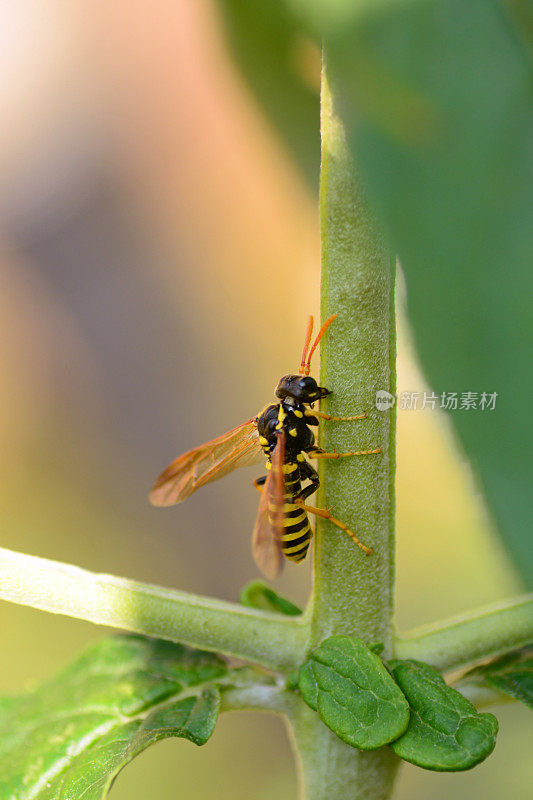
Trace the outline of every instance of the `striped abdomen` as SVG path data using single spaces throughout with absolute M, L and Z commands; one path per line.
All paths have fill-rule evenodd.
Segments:
M 281 540 L 281 549 L 284 556 L 290 560 L 297 562 L 303 561 L 307 553 L 312 534 L 307 512 L 293 502 L 294 497 L 298 494 L 301 488 L 298 463 L 294 462 L 283 464 L 284 481 L 286 491 L 284 496 L 285 500 L 283 511 L 284 515 L 283 523 L 284 528 Z

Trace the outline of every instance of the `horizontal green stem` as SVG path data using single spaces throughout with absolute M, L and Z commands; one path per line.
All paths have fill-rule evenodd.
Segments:
M 306 623 L 301 619 L 256 610 L 239 605 L 177 591 L 104 574 L 97 574 L 71 565 L 14 552 L 0 548 L 0 599 L 109 626 L 182 643 L 254 662 L 276 670 L 295 669 L 303 661 L 305 644 L 308 635 Z
M 395 654 L 398 658 L 422 660 L 441 670 L 449 670 L 456 669 L 525 645 L 533 640 L 533 593 L 507 601 L 482 608 L 474 612 L 435 624 L 422 627 L 395 639 Z

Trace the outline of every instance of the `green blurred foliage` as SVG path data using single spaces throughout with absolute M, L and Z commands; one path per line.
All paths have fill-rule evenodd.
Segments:
M 293 157 L 307 179 L 316 185 L 318 181 L 320 158 L 319 117 L 319 91 L 303 79 L 302 71 L 306 65 L 299 66 L 300 48 L 305 47 L 305 36 L 298 22 L 282 2 L 250 3 L 245 0 L 219 0 L 232 50 L 242 71 L 274 125 L 284 139 Z
M 436 392 L 499 392 L 495 411 L 458 411 L 451 415 L 453 426 L 479 477 L 501 533 L 526 582 L 533 580 L 533 552 L 529 544 L 533 499 L 530 489 L 530 454 L 533 447 L 533 430 L 525 417 L 533 392 L 533 375 L 528 367 L 533 338 L 529 299 L 533 292 L 531 211 L 533 207 L 533 84 L 530 5 L 516 2 L 406 0 L 380 3 L 317 0 L 305 4 L 295 0 L 285 6 L 295 15 L 285 19 L 293 36 L 297 18 L 305 31 L 326 43 L 329 70 L 356 162 L 365 179 L 372 200 L 406 272 L 409 312 L 423 369 Z M 250 25 L 240 33 L 247 38 L 248 61 L 258 51 L 257 71 L 273 70 L 279 79 L 282 65 L 275 50 L 258 47 L 259 33 L 270 30 L 271 14 L 278 25 L 281 18 L 280 3 L 264 5 L 255 30 Z M 298 134 L 306 141 L 305 117 L 300 118 L 289 142 Z M 272 104 L 255 84 L 269 114 Z
M 390 80 L 385 85 L 392 93 L 395 80 L 408 88 L 398 125 L 387 130 L 379 120 L 351 118 L 354 150 L 399 252 L 406 275 L 409 313 L 423 369 L 435 391 L 499 392 L 495 412 L 456 412 L 450 419 L 480 478 L 500 529 L 525 580 L 533 579 L 533 556 L 528 538 L 533 507 L 530 483 L 531 426 L 524 425 L 523 412 L 533 391 L 533 382 L 527 365 L 533 341 L 529 299 L 533 290 L 533 229 L 529 220 L 533 203 L 533 80 L 528 56 L 501 10 L 491 3 L 415 3 L 384 21 L 374 20 L 363 30 L 366 46 Z

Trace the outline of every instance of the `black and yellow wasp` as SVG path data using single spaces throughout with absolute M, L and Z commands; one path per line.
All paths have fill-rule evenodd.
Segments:
M 309 319 L 299 373 L 283 376 L 274 391 L 279 402 L 269 405 L 259 414 L 219 437 L 181 455 L 167 467 L 157 479 L 150 493 L 150 502 L 156 506 L 169 506 L 182 501 L 202 486 L 220 478 L 239 467 L 253 464 L 266 457 L 267 475 L 254 481 L 254 485 L 262 494 L 253 533 L 253 554 L 258 565 L 269 578 L 279 575 L 283 556 L 295 562 L 301 562 L 306 556 L 312 535 L 308 513 L 325 518 L 347 533 L 367 555 L 373 550 L 364 545 L 345 524 L 332 516 L 328 510 L 307 505 L 305 501 L 320 486 L 318 473 L 306 458 L 337 458 L 381 453 L 381 448 L 343 453 L 327 453 L 315 444 L 315 436 L 309 426 L 318 426 L 320 419 L 327 421 L 348 421 L 364 419 L 367 413 L 346 417 L 337 417 L 314 410 L 314 403 L 332 392 L 319 386 L 313 377 L 309 376 L 311 357 L 324 333 L 335 318 L 336 313 L 324 323 L 308 353 L 313 327 L 313 316 Z

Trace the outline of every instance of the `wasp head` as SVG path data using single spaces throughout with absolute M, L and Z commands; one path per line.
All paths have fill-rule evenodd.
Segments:
M 293 398 L 301 403 L 310 404 L 326 396 L 331 393 L 328 389 L 319 386 L 314 378 L 310 376 L 294 375 L 286 375 L 280 379 L 275 391 L 276 396 L 281 399 L 288 397 Z

